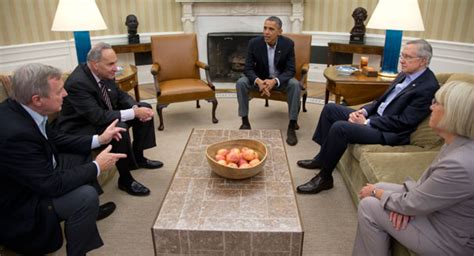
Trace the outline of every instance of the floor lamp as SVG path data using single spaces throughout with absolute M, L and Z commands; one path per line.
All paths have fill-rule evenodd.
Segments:
M 379 1 L 367 25 L 367 28 L 380 29 L 386 30 L 382 67 L 378 75 L 392 77 L 397 75 L 398 71 L 398 63 L 402 40 L 403 31 L 424 31 L 423 21 L 417 0 L 379 0 Z
M 75 46 L 78 60 L 78 63 L 85 63 L 87 59 L 87 54 L 91 48 L 91 44 L 89 31 L 108 29 L 99 10 L 95 1 L 96 0 L 60 0 L 57 8 L 51 31 L 73 31 L 74 33 Z

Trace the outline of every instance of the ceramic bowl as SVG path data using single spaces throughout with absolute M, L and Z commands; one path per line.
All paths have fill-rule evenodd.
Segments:
M 264 165 L 267 158 L 267 148 L 263 142 L 257 140 L 249 139 L 237 139 L 235 140 L 231 140 L 219 142 L 209 145 L 206 149 L 206 157 L 210 167 L 213 172 L 225 178 L 232 179 L 245 179 L 256 175 L 262 171 Z M 216 154 L 219 149 L 228 149 L 237 148 L 242 149 L 240 148 L 246 147 L 252 149 L 258 153 L 260 161 L 257 165 L 251 167 L 245 168 L 236 168 L 223 165 L 217 162 L 215 159 Z
M 358 70 L 357 68 L 350 66 L 339 66 L 337 67 L 336 68 L 336 69 L 339 75 L 344 75 L 348 76 L 352 74 L 354 72 Z

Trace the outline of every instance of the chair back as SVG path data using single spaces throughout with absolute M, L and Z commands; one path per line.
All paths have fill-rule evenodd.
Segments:
M 177 79 L 200 79 L 199 68 L 195 65 L 198 60 L 198 53 L 196 36 L 193 32 L 189 34 L 163 35 L 152 36 L 151 39 L 152 61 L 160 66 L 160 69 L 157 78 L 159 82 Z
M 287 33 L 289 34 L 283 34 L 283 36 L 287 37 L 293 40 L 294 44 L 295 54 L 295 65 L 296 71 L 295 78 L 300 81 L 301 79 L 302 73 L 301 71 L 303 64 L 309 64 L 310 62 L 311 48 L 311 35 L 303 34 L 293 34 Z M 300 82 L 304 83 L 307 81 L 302 81 Z

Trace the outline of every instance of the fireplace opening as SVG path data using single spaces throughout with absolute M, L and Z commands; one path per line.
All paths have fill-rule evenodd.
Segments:
M 249 40 L 263 33 L 251 32 L 220 32 L 218 33 L 208 33 L 207 38 L 207 44 L 208 62 L 210 69 L 209 71 L 212 81 L 217 82 L 236 82 L 240 77 L 244 69 L 247 52 L 247 48 Z

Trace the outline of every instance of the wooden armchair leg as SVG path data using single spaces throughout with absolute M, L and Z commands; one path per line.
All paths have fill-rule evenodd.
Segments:
M 265 99 L 265 107 L 268 107 L 269 105 L 268 99 Z
M 307 97 L 307 93 L 304 93 L 302 99 L 302 104 L 303 112 L 307 112 L 306 105 Z
M 212 122 L 214 123 L 218 123 L 218 119 L 216 117 L 216 111 L 218 103 L 217 99 L 214 98 L 214 99 L 207 100 L 212 103 Z
M 200 108 L 200 105 L 199 100 L 196 100 L 196 108 Z
M 328 104 L 329 99 L 329 95 L 330 93 L 328 89 L 326 89 L 325 92 L 325 104 Z
M 158 128 L 158 130 L 162 131 L 164 129 L 164 125 L 162 112 L 163 108 L 167 107 L 167 104 L 158 104 L 157 107 L 157 113 L 159 117 L 160 124 Z

